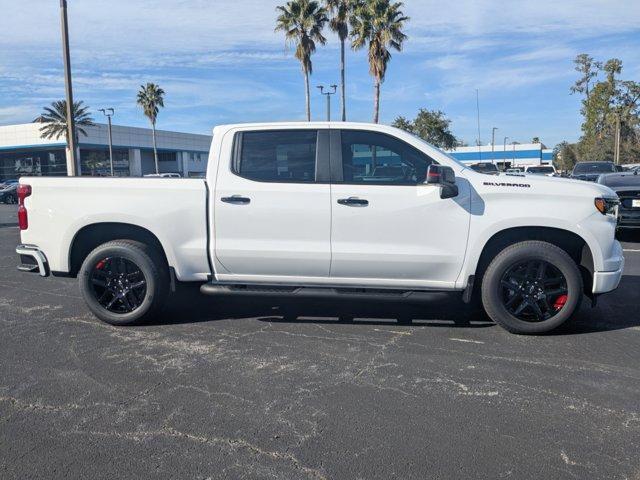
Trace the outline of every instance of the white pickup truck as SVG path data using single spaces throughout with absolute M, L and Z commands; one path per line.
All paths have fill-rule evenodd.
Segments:
M 403 298 L 426 291 L 460 291 L 465 302 L 478 294 L 488 315 L 507 330 L 518 333 L 541 333 L 559 326 L 573 315 L 585 294 L 593 299 L 618 287 L 624 264 L 622 248 L 614 238 L 618 198 L 612 190 L 599 184 L 539 176 L 485 175 L 474 171 L 415 136 L 388 126 L 351 123 L 273 123 L 220 126 L 214 129 L 206 179 L 122 178 L 21 178 L 19 189 L 19 215 L 22 245 L 17 247 L 21 270 L 79 278 L 79 287 L 89 308 L 99 319 L 118 325 L 137 323 L 156 314 L 176 282 L 201 282 L 201 292 L 208 295 L 325 295 L 352 294 L 364 298 L 376 295 Z

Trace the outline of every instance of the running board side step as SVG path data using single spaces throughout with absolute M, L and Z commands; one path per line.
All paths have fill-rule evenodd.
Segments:
M 213 296 L 264 296 L 268 297 L 277 296 L 320 297 L 334 297 L 338 296 L 361 297 L 371 297 L 395 299 L 406 298 L 410 297 L 416 294 L 433 293 L 443 292 L 442 291 L 430 290 L 412 290 L 390 289 L 362 288 L 324 287 L 287 286 L 269 285 L 230 285 L 206 283 L 199 288 L 202 294 Z

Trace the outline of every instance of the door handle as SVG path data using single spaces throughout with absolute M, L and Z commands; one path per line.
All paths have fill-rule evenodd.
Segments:
M 232 195 L 234 196 L 226 197 L 222 197 L 221 200 L 222 202 L 239 205 L 245 205 L 250 203 L 250 198 L 245 197 L 238 195 Z
M 343 205 L 355 207 L 365 207 L 369 205 L 369 204 L 368 200 L 355 197 L 348 197 L 350 198 L 342 199 L 338 199 L 337 202 L 338 204 Z

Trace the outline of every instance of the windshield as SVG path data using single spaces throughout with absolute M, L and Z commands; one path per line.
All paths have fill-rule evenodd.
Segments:
M 554 168 L 550 166 L 538 166 L 536 167 L 531 167 L 527 169 L 527 173 L 536 173 L 543 174 L 554 173 Z
M 576 164 L 573 173 L 576 174 L 591 174 L 606 173 L 615 172 L 615 167 L 613 163 L 605 162 L 586 162 Z
M 496 165 L 489 163 L 483 163 L 481 164 L 477 164 L 471 165 L 471 168 L 476 171 L 481 172 L 497 172 L 498 170 L 496 166 Z

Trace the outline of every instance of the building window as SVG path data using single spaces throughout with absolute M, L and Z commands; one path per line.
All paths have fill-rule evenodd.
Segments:
M 104 149 L 81 149 L 81 174 L 84 176 L 110 176 L 110 160 L 108 147 Z M 113 159 L 114 175 L 119 176 L 126 176 L 130 175 L 129 162 L 129 153 L 127 149 L 121 149 L 113 148 Z
M 45 150 L 28 150 L 22 151 L 17 149 L 0 152 L 0 180 L 14 179 L 24 176 L 62 176 L 66 175 L 66 157 L 64 149 Z
M 158 161 L 161 162 L 175 162 L 176 160 L 176 153 L 174 152 L 158 152 Z

